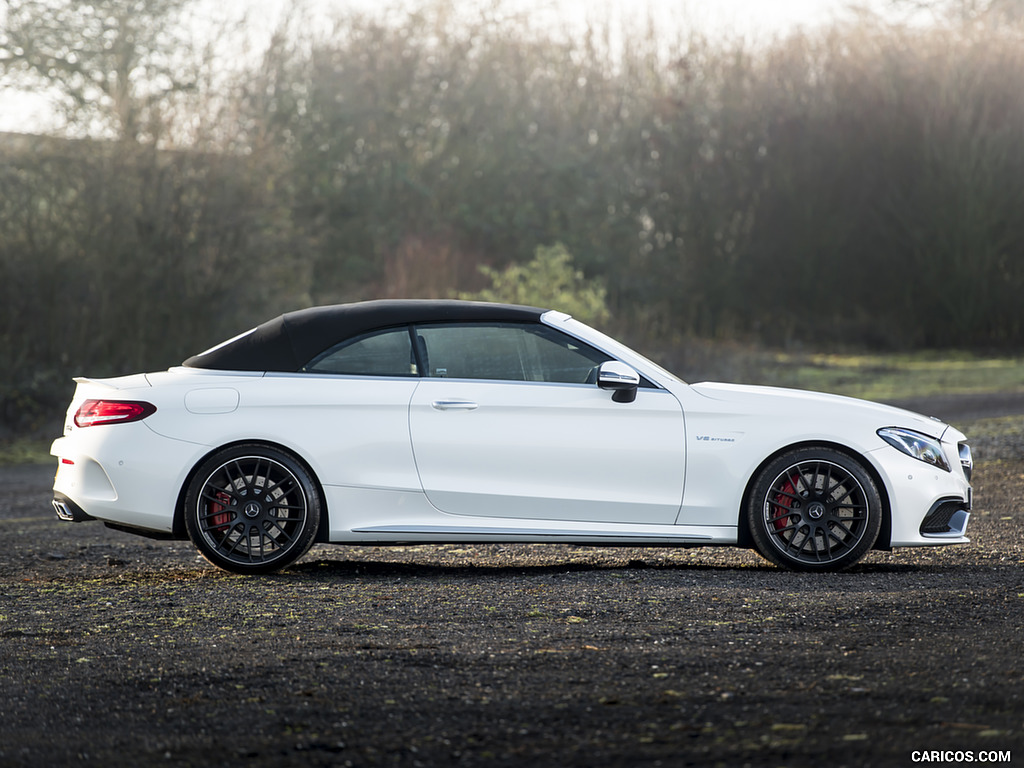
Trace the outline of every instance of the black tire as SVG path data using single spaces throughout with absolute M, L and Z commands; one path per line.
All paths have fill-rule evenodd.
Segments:
M 768 464 L 757 477 L 753 485 L 747 512 L 750 532 L 758 552 L 773 563 L 792 570 L 821 572 L 842 570 L 856 563 L 873 547 L 881 528 L 883 505 L 876 483 L 860 462 L 846 454 L 829 448 L 811 447 L 793 450 L 781 455 Z
M 186 529 L 191 540 L 204 557 L 214 565 L 229 571 L 242 574 L 270 573 L 285 568 L 306 554 L 312 545 L 318 529 L 323 503 L 318 487 L 305 467 L 289 453 L 266 445 L 244 444 L 219 451 L 203 462 L 194 475 L 186 493 L 184 513 Z

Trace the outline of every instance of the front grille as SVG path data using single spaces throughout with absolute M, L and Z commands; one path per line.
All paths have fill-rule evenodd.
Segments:
M 973 459 L 970 447 L 965 441 L 958 444 L 958 449 L 960 461 L 966 479 L 970 482 L 973 470 Z

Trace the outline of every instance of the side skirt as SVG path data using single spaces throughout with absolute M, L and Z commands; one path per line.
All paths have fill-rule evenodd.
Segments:
M 731 535 L 714 535 L 710 533 L 668 531 L 661 533 L 545 528 L 438 526 L 433 525 L 394 525 L 356 528 L 351 532 L 354 538 L 361 541 L 392 542 L 448 543 L 485 542 L 550 543 L 568 543 L 605 546 L 701 546 L 736 543 L 735 529 L 731 529 Z

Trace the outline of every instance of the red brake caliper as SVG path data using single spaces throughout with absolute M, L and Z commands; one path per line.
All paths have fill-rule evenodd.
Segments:
M 781 530 L 787 526 L 791 511 L 793 500 L 789 494 L 795 494 L 795 488 L 791 481 L 787 480 L 784 486 L 780 488 L 775 498 L 774 505 L 774 515 L 771 521 L 777 531 Z
M 225 492 L 217 492 L 217 502 L 211 502 L 209 510 L 212 516 L 211 520 L 212 526 L 218 533 L 224 533 L 231 518 L 231 513 L 223 511 L 226 505 L 230 504 L 230 498 Z

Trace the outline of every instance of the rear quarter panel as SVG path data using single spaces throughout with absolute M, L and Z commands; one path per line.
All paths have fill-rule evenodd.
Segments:
M 412 454 L 408 429 L 408 405 L 417 380 L 305 375 L 272 375 L 249 377 L 215 377 L 172 372 L 155 375 L 154 382 L 166 407 L 145 422 L 156 432 L 169 438 L 203 444 L 212 450 L 224 445 L 250 441 L 270 442 L 288 449 L 306 462 L 322 484 L 419 491 L 420 487 Z M 237 392 L 237 408 L 217 410 L 211 406 L 196 412 L 195 401 L 204 404 L 228 400 L 223 394 L 197 398 L 195 392 L 201 389 L 230 389 Z M 185 407 L 187 397 L 193 409 Z

